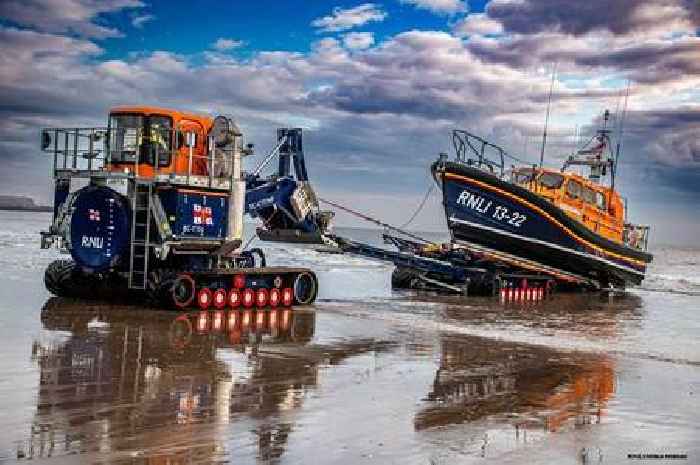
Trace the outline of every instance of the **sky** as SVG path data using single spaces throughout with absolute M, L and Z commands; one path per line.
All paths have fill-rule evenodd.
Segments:
M 487 0 L 389 0 L 370 2 L 339 0 L 178 1 L 116 0 L 2 0 L 0 12 L 0 194 L 29 195 L 45 203 L 51 198 L 50 159 L 38 149 L 41 127 L 103 126 L 111 106 L 131 104 L 157 105 L 234 118 L 262 157 L 274 144 L 276 127 L 303 127 L 310 176 L 318 194 L 395 224 L 405 223 L 430 187 L 429 164 L 442 152 L 452 153 L 450 130 L 467 129 L 501 145 L 521 159 L 538 160 L 552 72 L 556 70 L 544 164 L 558 168 L 576 144 L 595 130 L 605 109 L 611 110 L 614 128 L 621 119 L 625 91 L 629 87 L 617 186 L 628 199 L 630 220 L 652 224 L 653 242 L 692 246 L 700 235 L 700 36 L 700 2 L 696 0 Z M 411 228 L 438 231 L 445 229 L 439 194 L 434 190 Z M 338 224 L 350 224 L 355 220 L 340 214 Z

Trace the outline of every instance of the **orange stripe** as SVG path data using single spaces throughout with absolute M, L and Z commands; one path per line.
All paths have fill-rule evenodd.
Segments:
M 459 179 L 499 193 L 519 202 L 524 204 L 547 218 L 579 242 L 603 253 L 609 256 L 615 257 L 641 266 L 645 266 L 644 262 L 617 254 L 606 250 L 578 236 L 572 231 L 539 207 L 515 195 L 483 182 L 462 176 L 450 173 L 444 173 L 444 177 Z
M 177 189 L 177 192 L 182 193 L 186 193 L 197 194 L 206 196 L 223 197 L 227 197 L 230 195 L 226 193 L 208 192 L 206 192 L 194 190 L 186 189 Z

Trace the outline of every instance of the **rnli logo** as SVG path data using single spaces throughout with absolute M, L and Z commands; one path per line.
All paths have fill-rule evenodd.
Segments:
M 103 247 L 103 238 L 99 237 L 82 236 L 81 241 L 81 246 L 85 248 L 102 249 Z
M 194 204 L 193 207 L 193 223 L 196 225 L 213 225 L 212 211 L 211 207 Z

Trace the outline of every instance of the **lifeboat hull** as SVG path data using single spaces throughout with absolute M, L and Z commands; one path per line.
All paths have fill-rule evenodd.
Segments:
M 594 281 L 604 288 L 610 285 L 623 288 L 626 284 L 640 284 L 644 278 L 646 266 L 652 259 L 652 255 L 612 241 L 595 233 L 567 215 L 552 203 L 519 186 L 504 181 L 496 176 L 482 170 L 459 163 L 443 162 L 432 165 L 433 176 L 442 185 L 443 199 L 447 223 L 455 242 L 483 247 L 578 275 Z

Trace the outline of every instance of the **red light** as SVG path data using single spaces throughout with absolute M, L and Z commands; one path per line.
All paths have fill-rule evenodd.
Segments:
M 261 311 L 258 311 L 256 317 L 256 325 L 258 330 L 260 330 L 264 327 L 265 321 L 265 312 Z
M 235 308 L 239 307 L 241 304 L 241 295 L 240 291 L 236 289 L 232 289 L 229 293 L 228 298 L 228 303 L 230 307 Z
M 259 307 L 263 307 L 267 305 L 268 301 L 268 290 L 264 288 L 261 288 L 257 290 L 256 299 L 256 305 Z
M 274 288 L 270 290 L 269 297 L 269 305 L 274 308 L 278 306 L 280 304 L 281 298 L 281 293 L 279 289 L 278 288 Z
M 212 301 L 212 294 L 210 289 L 206 288 L 202 288 L 198 293 L 197 299 L 199 307 L 205 311 L 211 305 Z
M 284 288 L 282 292 L 282 302 L 284 306 L 291 306 L 293 302 L 293 290 L 290 288 Z
M 213 304 L 215 308 L 220 309 L 221 309 L 226 305 L 227 301 L 227 294 L 225 290 L 226 289 L 220 288 L 215 291 L 213 295 Z
M 246 279 L 245 275 L 241 274 L 238 274 L 234 276 L 233 281 L 233 287 L 239 289 L 240 289 L 244 288 L 246 283 Z
M 242 302 L 243 306 L 247 308 L 248 308 L 252 307 L 255 302 L 255 293 L 252 289 L 248 288 L 247 288 L 243 291 Z

